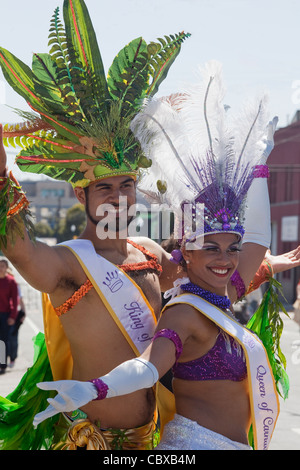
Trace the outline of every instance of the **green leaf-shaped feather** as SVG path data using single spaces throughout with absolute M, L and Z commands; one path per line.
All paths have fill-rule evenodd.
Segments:
M 64 91 L 59 83 L 57 74 L 58 70 L 56 63 L 49 54 L 34 54 L 32 64 L 32 68 L 34 75 L 34 82 L 36 94 L 42 99 L 50 112 L 65 115 L 68 110 L 67 106 L 63 99 Z
M 122 107 L 122 113 L 124 116 L 129 108 L 137 109 L 137 107 L 145 96 L 148 88 L 148 78 L 149 74 L 148 65 L 147 43 L 141 38 L 137 38 L 124 47 L 115 58 L 109 70 L 107 81 L 110 93 L 113 98 L 119 100 Z
M 108 96 L 108 92 L 106 79 L 103 65 L 94 29 L 87 9 L 85 3 L 81 0 L 65 0 L 63 10 L 68 43 L 68 48 L 71 55 L 74 50 L 83 70 L 86 70 L 91 80 L 91 85 L 94 97 L 100 108 Z M 70 56 L 72 62 L 74 57 Z
M 151 67 L 150 68 L 152 79 L 152 81 L 147 92 L 147 95 L 152 96 L 157 92 L 159 87 L 161 83 L 166 77 L 169 70 L 172 64 L 180 52 L 181 48 L 181 43 L 191 35 L 183 32 L 178 34 L 167 36 L 165 36 L 165 40 L 161 38 L 159 39 L 160 43 L 156 43 L 152 42 L 148 47 L 148 51 L 151 57 L 150 62 Z
M 279 299 L 279 294 L 282 294 L 281 284 L 272 277 L 269 281 L 269 287 L 265 293 L 261 303 L 259 307 L 247 324 L 247 328 L 256 333 L 263 343 L 266 349 L 273 372 L 274 377 L 277 388 L 279 394 L 285 398 L 287 398 L 289 389 L 289 379 L 285 369 L 286 369 L 286 359 L 281 349 L 280 343 L 283 327 L 283 321 L 281 317 L 282 313 L 288 316 L 288 314 Z
M 4 48 L 0 48 L 0 64 L 4 75 L 9 84 L 11 85 L 14 90 L 35 107 L 41 107 L 41 100 L 36 94 L 34 87 L 34 76 L 30 68 L 20 60 L 11 53 Z
M 70 60 L 71 54 L 67 46 L 67 39 L 65 30 L 59 18 L 59 8 L 56 8 L 50 24 L 49 44 L 52 45 L 50 52 L 51 58 L 55 63 L 57 70 L 56 69 L 57 82 L 64 105 L 64 114 L 72 120 L 76 116 L 76 121 L 86 119 L 85 113 L 81 105 L 80 98 L 78 95 L 78 85 L 81 81 L 82 73 L 81 69 L 78 65 L 75 53 L 73 53 L 73 58 L 74 56 L 72 67 L 70 64 Z M 54 108 L 55 113 L 59 112 L 56 105 Z M 47 70 L 50 75 L 52 71 Z

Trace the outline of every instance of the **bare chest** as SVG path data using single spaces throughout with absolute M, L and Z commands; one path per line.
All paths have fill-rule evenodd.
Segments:
M 128 273 L 130 277 L 137 285 L 141 290 L 153 309 L 156 316 L 158 318 L 160 314 L 162 302 L 161 299 L 161 293 L 159 279 L 158 275 L 154 273 L 140 271 L 142 272 L 138 272 Z

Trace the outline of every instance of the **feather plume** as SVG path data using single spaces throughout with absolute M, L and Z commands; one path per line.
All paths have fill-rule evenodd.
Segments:
M 185 93 L 165 98 L 158 101 L 148 99 L 142 111 L 132 123 L 132 128 L 146 155 L 152 160 L 151 175 L 142 179 L 140 187 L 145 190 L 153 190 L 154 183 L 150 179 L 157 177 L 167 182 L 168 192 L 172 194 L 173 205 L 178 207 L 178 201 L 191 200 L 199 193 L 207 181 L 201 181 L 201 177 L 204 176 L 202 166 L 206 162 L 208 150 L 213 155 L 221 154 L 223 158 L 223 163 L 229 166 L 228 160 L 231 150 L 230 137 L 225 141 L 226 132 L 224 122 L 226 113 L 223 106 L 224 88 L 220 75 L 220 66 L 217 62 L 207 65 L 203 72 L 203 79 L 199 86 L 193 87 Z M 220 166 L 219 173 L 225 174 L 220 159 L 215 159 Z M 174 192 L 169 190 L 174 187 Z M 218 139 L 215 138 L 218 131 Z M 177 181 L 181 181 L 180 186 Z
M 182 115 L 185 122 L 187 131 L 190 137 L 190 141 L 194 143 L 196 152 L 205 152 L 209 149 L 213 154 L 214 140 L 220 126 L 220 123 L 224 122 L 224 107 L 223 102 L 225 91 L 221 73 L 221 65 L 217 62 L 211 61 L 202 68 L 199 68 L 198 73 L 199 78 L 197 84 L 191 87 L 186 93 L 186 97 L 181 110 Z
M 151 172 L 144 175 L 139 184 L 141 190 L 158 198 L 159 187 L 163 188 L 162 200 L 168 203 L 175 213 L 179 213 L 184 201 L 204 202 L 209 221 L 217 221 L 215 225 L 222 228 L 222 219 L 226 220 L 231 228 L 240 224 L 245 204 L 245 197 L 253 179 L 253 168 L 261 162 L 267 152 L 271 150 L 270 130 L 267 126 L 267 96 L 262 96 L 248 104 L 236 118 L 232 118 L 228 107 L 224 103 L 225 91 L 221 65 L 215 61 L 211 61 L 200 70 L 201 82 L 182 93 L 156 101 L 148 100 L 132 124 L 132 129 L 148 158 L 152 160 Z M 155 179 L 163 183 L 155 187 Z M 242 231 L 239 226 L 236 231 Z
M 6 139 L 18 137 L 35 133 L 42 130 L 45 131 L 54 129 L 47 123 L 38 118 L 35 122 L 27 121 L 15 124 L 5 124 L 3 131 L 3 138 Z
M 213 168 L 214 179 L 219 181 L 228 180 L 229 176 L 232 172 L 235 161 L 233 150 L 233 137 L 228 124 L 228 113 L 224 105 L 225 89 L 223 81 L 221 64 L 215 61 L 211 61 L 202 68 L 199 68 L 200 79 L 198 84 L 192 87 L 186 94 L 187 97 L 184 103 L 181 111 L 182 117 L 186 124 L 186 129 L 192 148 L 191 152 L 194 156 L 194 160 L 197 177 L 201 179 L 204 176 L 205 168 L 209 168 L 207 160 L 208 158 Z M 203 175 L 199 175 L 200 170 Z M 203 188 L 204 180 L 201 184 Z
M 182 122 L 180 118 L 180 113 L 174 109 L 169 100 L 157 100 L 153 99 L 146 101 L 142 112 L 137 115 L 131 124 L 131 128 L 136 137 L 139 141 L 146 157 L 152 160 L 151 169 L 143 174 L 138 186 L 144 191 L 154 194 L 157 201 L 158 197 L 158 191 L 157 182 L 161 182 L 165 183 L 167 190 L 161 196 L 161 202 L 172 204 L 172 206 L 179 208 L 180 202 L 184 199 L 190 199 L 195 193 L 194 189 L 196 182 L 193 177 L 194 171 L 192 164 L 188 165 L 186 159 L 181 155 L 181 151 L 186 150 L 182 148 Z M 189 188 L 184 184 L 178 185 L 178 178 L 183 178 L 194 181 L 194 185 Z M 172 196 L 172 201 L 168 201 L 170 196 Z

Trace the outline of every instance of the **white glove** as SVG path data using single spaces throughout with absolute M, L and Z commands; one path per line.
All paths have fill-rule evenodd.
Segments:
M 245 220 L 244 224 L 245 232 L 243 239 L 243 243 L 254 243 L 269 248 L 271 240 L 271 220 L 269 194 L 267 183 L 267 178 L 255 178 L 252 183 L 247 195 L 247 206 L 245 212 Z
M 60 380 L 62 381 L 44 382 L 37 384 L 40 389 L 48 391 L 56 390 L 59 394 L 53 399 L 48 399 L 49 405 L 46 410 L 37 414 L 34 419 L 33 425 L 36 426 L 46 419 L 60 412 L 67 412 L 75 410 L 98 398 L 98 391 L 95 385 L 90 382 L 84 382 L 72 380 Z M 108 387 L 106 398 L 129 394 L 144 388 L 150 388 L 157 382 L 159 375 L 155 366 L 149 362 L 141 358 L 135 358 L 125 362 L 118 366 L 109 373 L 100 378 Z
M 266 164 L 268 157 L 273 149 L 274 147 L 274 134 L 277 126 L 278 120 L 278 116 L 274 117 L 272 121 L 270 121 L 267 127 L 267 134 L 265 142 L 266 142 L 266 147 L 262 155 L 260 163 L 262 165 Z
M 244 225 L 245 229 L 245 233 L 243 239 L 243 243 L 251 242 L 269 248 L 271 240 L 271 222 L 270 205 L 267 178 L 254 178 L 247 195 L 247 207 L 245 213 L 245 221 Z M 265 141 L 266 146 L 261 158 L 260 164 L 266 164 L 267 159 L 274 146 L 274 134 L 278 120 L 276 116 L 269 124 L 267 128 L 267 135 Z
M 63 380 L 59 381 L 38 383 L 37 386 L 41 389 L 47 391 L 57 391 L 58 395 L 53 399 L 47 399 L 50 405 L 44 411 L 37 414 L 34 418 L 33 425 L 35 427 L 43 421 L 55 415 L 60 412 L 68 412 L 73 411 L 82 406 L 97 398 L 97 388 L 90 382 L 84 382 L 72 380 Z

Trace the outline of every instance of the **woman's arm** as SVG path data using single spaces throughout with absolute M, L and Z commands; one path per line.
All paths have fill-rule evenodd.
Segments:
M 255 170 L 255 177 L 248 192 L 247 197 L 245 216 L 245 231 L 238 269 L 240 275 L 245 285 L 246 289 L 254 277 L 265 256 L 267 249 L 269 249 L 271 240 L 271 220 L 269 194 L 267 180 L 269 172 L 266 161 L 274 146 L 274 134 L 278 120 L 277 116 L 269 123 L 265 149 L 261 158 L 260 163 Z M 229 282 L 228 289 L 228 293 L 232 303 L 237 299 L 236 290 Z
M 58 392 L 57 396 L 53 399 L 48 399 L 49 405 L 47 409 L 35 416 L 33 424 L 36 426 L 46 419 L 60 412 L 69 412 L 81 407 L 93 400 L 99 400 L 129 394 L 141 389 L 150 388 L 170 369 L 178 358 L 182 350 L 182 341 L 184 342 L 189 335 L 190 322 L 182 322 L 183 315 L 176 315 L 177 308 L 170 307 L 167 311 L 169 315 L 163 315 L 162 320 L 159 324 L 157 330 L 160 336 L 154 335 L 154 339 L 145 351 L 140 357 L 132 359 L 121 364 L 104 376 L 86 382 L 73 380 L 65 380 L 50 382 L 43 382 L 36 385 L 41 389 L 47 391 L 54 390 Z M 159 332 L 164 331 L 172 332 L 165 336 Z M 173 330 L 174 327 L 179 333 Z

